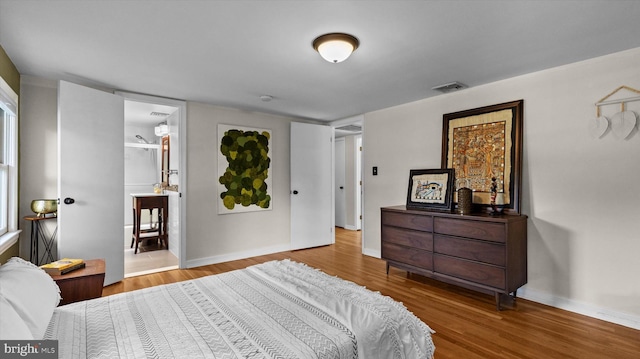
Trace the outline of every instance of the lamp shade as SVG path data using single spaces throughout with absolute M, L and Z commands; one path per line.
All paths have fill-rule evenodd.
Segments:
M 314 49 L 327 61 L 334 63 L 338 63 L 347 59 L 351 54 L 354 51 L 358 48 L 359 44 L 358 39 L 350 35 L 342 33 L 331 33 L 320 36 L 314 40 L 313 45 Z

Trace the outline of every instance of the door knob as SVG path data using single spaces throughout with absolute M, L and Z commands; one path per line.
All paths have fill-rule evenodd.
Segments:
M 296 190 L 294 190 L 293 193 L 295 195 L 297 195 L 299 192 Z
M 75 200 L 72 198 L 66 197 L 68 198 L 65 198 L 63 202 L 66 204 L 69 204 L 67 205 L 75 203 Z

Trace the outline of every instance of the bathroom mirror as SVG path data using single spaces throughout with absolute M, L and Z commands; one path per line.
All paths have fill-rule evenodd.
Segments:
M 164 186 L 169 186 L 169 162 L 170 140 L 170 136 L 168 135 L 163 137 L 162 138 L 162 143 L 161 147 L 162 153 L 162 163 L 161 176 L 161 180 Z

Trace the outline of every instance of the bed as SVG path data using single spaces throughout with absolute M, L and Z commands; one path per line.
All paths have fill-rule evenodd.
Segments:
M 294 261 L 273 261 L 226 273 L 109 296 L 62 306 L 53 308 L 47 321 L 34 319 L 47 313 L 39 313 L 26 319 L 26 326 L 33 339 L 58 340 L 59 358 L 358 358 L 367 359 L 432 358 L 435 349 L 431 338 L 432 330 L 401 304 L 388 297 Z M 7 294 L 3 268 L 19 260 L 12 260 L 0 268 L 0 300 L 16 305 L 16 299 Z M 53 302 L 54 295 L 39 295 L 40 301 Z M 17 308 L 19 318 L 30 308 Z M 40 291 L 49 290 L 48 283 L 40 286 Z M 0 339 L 7 335 L 7 329 L 0 331 Z M 43 311 L 41 303 L 37 309 Z

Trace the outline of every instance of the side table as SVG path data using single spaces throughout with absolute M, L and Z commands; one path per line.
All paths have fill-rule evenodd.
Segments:
M 55 261 L 52 252 L 57 234 L 57 224 L 53 233 L 49 236 L 46 231 L 43 221 L 51 219 L 57 219 L 57 217 L 33 216 L 27 216 L 23 219 L 31 222 L 31 233 L 30 254 L 29 258 L 30 262 L 38 265 Z M 42 258 L 38 259 L 39 253 L 39 244 L 40 240 L 44 244 L 45 248 Z
M 71 272 L 61 275 L 52 275 L 52 277 L 59 287 L 62 299 L 59 305 L 62 305 L 89 299 L 101 297 L 104 284 L 105 270 L 105 263 L 104 259 L 92 259 L 90 260 L 85 260 L 86 265 L 85 268 L 75 270 Z

